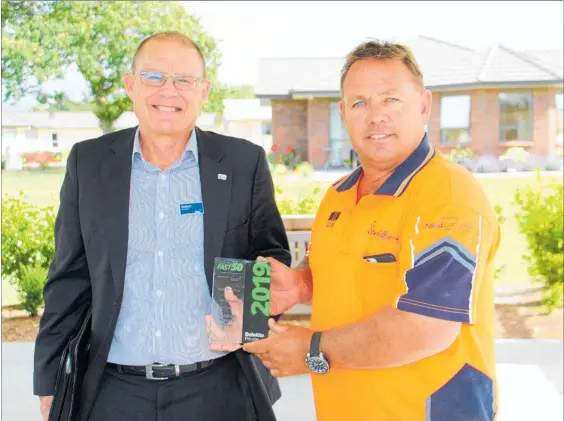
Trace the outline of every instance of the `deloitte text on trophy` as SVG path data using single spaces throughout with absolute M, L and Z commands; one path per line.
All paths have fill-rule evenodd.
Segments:
M 256 261 L 222 258 L 216 258 L 214 268 L 213 279 L 211 316 L 213 320 L 213 327 L 210 333 L 210 343 L 222 345 L 242 344 L 266 338 L 269 330 L 268 323 L 270 305 L 270 263 L 263 261 Z

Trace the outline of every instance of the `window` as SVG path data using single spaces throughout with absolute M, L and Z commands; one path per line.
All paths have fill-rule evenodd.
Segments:
M 326 169 L 330 166 L 335 167 L 347 167 L 345 160 L 351 159 L 352 162 L 356 163 L 355 153 L 352 147 L 348 133 L 339 109 L 339 102 L 335 101 L 331 101 L 329 104 L 329 145 L 323 148 L 325 150 L 329 152 L 329 158 L 326 164 Z
M 339 102 L 329 102 L 329 116 L 330 122 L 329 133 L 330 143 L 348 141 L 349 137 L 339 109 Z
M 270 121 L 265 121 L 263 122 L 262 123 L 262 134 L 265 135 L 272 135 L 272 122 Z
M 55 148 L 59 146 L 58 139 L 58 137 L 57 133 L 52 133 L 52 144 Z
M 499 93 L 500 119 L 500 141 L 532 141 L 532 120 L 533 98 L 531 93 Z
M 260 106 L 271 106 L 271 99 L 265 98 L 260 98 L 259 101 Z
M 454 95 L 450 96 L 441 96 L 440 115 L 441 144 L 446 145 L 454 145 L 467 144 L 471 142 L 470 131 L 470 115 L 471 99 L 469 95 Z

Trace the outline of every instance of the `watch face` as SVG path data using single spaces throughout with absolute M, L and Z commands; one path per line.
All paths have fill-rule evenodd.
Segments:
M 315 373 L 320 374 L 324 374 L 328 372 L 329 370 L 329 365 L 328 363 L 323 357 L 319 356 L 315 356 L 311 357 L 308 357 L 307 361 L 307 365 L 309 369 Z

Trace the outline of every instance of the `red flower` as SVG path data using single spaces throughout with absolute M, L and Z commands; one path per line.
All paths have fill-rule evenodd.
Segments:
M 294 151 L 294 149 L 290 146 L 288 146 L 286 152 L 289 153 L 293 153 Z
M 279 148 L 277 144 L 272 144 L 271 149 L 271 151 L 276 152 L 278 149 Z

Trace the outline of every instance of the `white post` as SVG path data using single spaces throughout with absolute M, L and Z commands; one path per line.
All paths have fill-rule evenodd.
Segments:
M 23 169 L 23 165 L 20 152 L 19 153 L 19 148 L 17 144 L 17 140 L 13 144 L 6 147 L 6 168 L 5 166 L 6 171 L 20 171 Z

